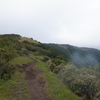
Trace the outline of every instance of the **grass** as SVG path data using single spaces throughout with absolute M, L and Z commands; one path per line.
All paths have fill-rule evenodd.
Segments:
M 44 90 L 48 93 L 49 93 L 49 94 L 52 98 L 54 100 L 80 100 L 76 95 L 71 92 L 71 90 L 61 83 L 58 79 L 55 74 L 50 71 L 49 70 L 46 66 L 47 65 L 43 62 L 39 60 L 38 61 L 38 62 L 36 66 L 37 67 L 44 71 L 45 74 L 42 75 L 42 78 L 43 76 L 46 82 L 47 82 L 46 86 Z
M 12 79 L 8 80 L 9 81 L 0 80 L 0 100 L 14 100 L 14 98 L 15 98 L 19 99 L 24 98 L 24 100 L 30 100 L 29 93 L 28 94 L 27 84 L 25 80 L 24 79 L 25 75 L 26 74 L 18 71 L 16 71 L 13 76 Z
M 23 71 L 17 70 L 14 74 L 11 79 L 7 81 L 1 80 L 0 81 L 0 100 L 14 100 L 14 98 L 17 98 L 19 100 L 23 99 L 26 100 L 30 100 L 30 97 L 28 92 L 27 85 L 26 81 L 24 80 L 25 76 L 25 73 Z M 37 67 L 45 72 L 44 73 L 44 74 L 39 77 L 43 77 L 46 82 L 46 87 L 44 88 L 44 92 L 45 91 L 51 96 L 52 100 L 79 100 L 79 98 L 70 91 L 70 89 L 63 85 L 58 79 L 55 74 L 50 71 L 49 70 L 46 66 L 46 63 L 43 62 L 39 60 L 37 60 L 38 62 L 36 66 Z M 26 57 L 20 57 L 22 56 L 18 57 L 12 60 L 10 63 L 14 65 L 21 65 L 33 62 L 34 61 Z
M 23 70 L 16 70 L 11 79 L 5 81 L 5 80 L 0 79 L 0 100 L 16 100 L 13 98 L 17 98 L 19 100 L 23 98 L 25 99 L 23 100 L 30 100 L 30 98 L 27 87 L 27 83 L 24 78 L 25 78 L 25 72 L 24 74 Z M 20 65 L 20 66 L 24 64 L 28 64 L 34 61 L 26 57 L 20 57 L 22 56 L 18 57 L 14 59 L 11 61 L 10 60 L 10 64 L 16 65 Z
M 22 42 L 23 41 L 27 41 L 31 43 L 40 44 L 35 40 L 30 39 L 32 38 L 23 37 L 22 36 L 20 41 Z
M 18 56 L 20 57 L 17 57 L 10 61 L 10 64 L 15 65 L 23 66 L 21 65 L 25 64 L 28 64 L 33 62 L 33 60 L 28 58 L 29 57 Z

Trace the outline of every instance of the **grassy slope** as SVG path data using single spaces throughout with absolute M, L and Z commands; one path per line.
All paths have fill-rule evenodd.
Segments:
M 32 38 L 22 37 L 21 38 L 20 42 L 25 41 L 27 41 L 31 43 L 36 43 L 37 44 L 39 43 L 35 40 L 30 39 Z
M 21 99 L 19 98 L 23 98 L 22 97 L 26 99 L 24 100 L 30 100 L 30 99 L 26 85 L 27 85 L 26 81 L 24 80 L 25 74 L 21 72 L 17 71 L 18 72 L 15 72 L 11 80 L 7 81 L 0 81 L 0 100 L 13 100 L 12 96 L 16 96 L 16 98 Z M 18 92 L 18 88 L 19 90 L 21 92 Z
M 17 99 L 24 98 L 26 100 L 30 100 L 30 99 L 27 88 L 27 84 L 25 80 L 24 81 L 25 75 L 25 73 L 21 70 L 17 70 L 14 74 L 10 80 L 6 81 L 0 80 L 0 100 L 12 100 L 12 94 L 14 96 L 15 94 Z M 16 64 L 21 66 L 21 65 L 29 63 L 30 63 L 34 60 L 32 60 L 26 57 L 18 57 L 14 59 L 10 62 L 10 63 L 14 65 L 16 65 Z M 20 90 L 20 92 L 16 92 L 19 90 Z
M 22 66 L 24 64 L 28 64 L 33 62 L 34 61 L 28 58 L 29 57 L 20 56 L 18 57 L 17 57 L 14 59 L 10 61 L 10 64 L 14 65 L 18 65 Z
M 68 88 L 61 83 L 57 78 L 55 74 L 48 70 L 50 69 L 46 68 L 46 63 L 42 62 L 43 61 L 38 60 L 38 62 L 36 66 L 37 67 L 44 71 L 44 74 L 41 76 L 44 77 L 45 81 L 47 82 L 46 87 L 44 90 L 48 93 L 49 93 L 53 100 L 79 100 L 79 98 L 70 91 L 69 88 Z
M 25 73 L 20 70 L 19 71 L 17 70 L 14 74 L 12 78 L 13 79 L 7 80 L 9 81 L 4 81 L 0 80 L 0 100 L 11 100 L 12 98 L 12 94 L 13 96 L 16 95 L 16 98 L 20 99 L 23 98 L 26 100 L 30 100 L 29 93 L 28 94 L 27 84 L 25 80 L 24 81 L 25 76 Z M 65 86 L 58 80 L 55 74 L 50 71 L 46 68 L 46 63 L 41 62 L 43 61 L 38 60 L 38 62 L 36 66 L 45 72 L 44 73 L 42 76 L 42 78 L 43 76 L 46 82 L 47 82 L 46 87 L 44 90 L 48 93 L 50 94 L 50 95 L 53 99 L 54 100 L 79 100 L 79 98 L 75 95 Z M 26 57 L 18 57 L 14 59 L 10 62 L 10 63 L 14 65 L 16 65 L 16 64 L 21 66 L 21 65 L 29 63 L 33 62 L 32 61 L 32 60 Z M 15 92 L 19 90 L 20 90 L 20 92 Z

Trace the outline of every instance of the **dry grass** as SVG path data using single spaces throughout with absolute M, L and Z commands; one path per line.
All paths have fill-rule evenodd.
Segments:
M 21 38 L 20 42 L 24 41 L 28 41 L 29 42 L 38 44 L 40 42 L 37 42 L 37 41 L 30 38 L 25 37 L 21 37 Z

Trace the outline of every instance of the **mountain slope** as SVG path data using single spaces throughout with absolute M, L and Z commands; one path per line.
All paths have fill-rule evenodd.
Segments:
M 31 99 L 29 94 L 30 90 L 28 90 L 27 84 L 25 80 L 25 71 L 24 73 L 25 67 L 26 67 L 30 65 L 33 61 L 32 58 L 36 59 L 38 62 L 36 66 L 34 66 L 39 68 L 37 69 L 41 69 L 44 73 L 45 74 L 37 76 L 38 79 L 41 78 L 45 80 L 46 84 L 42 89 L 46 92 L 51 96 L 52 100 L 79 100 L 79 98 L 74 94 L 57 79 L 56 75 L 52 72 L 51 73 L 51 69 L 53 69 L 62 63 L 64 63 L 66 62 L 66 58 L 58 52 L 52 48 L 46 45 L 36 41 L 31 38 L 24 38 L 19 35 L 15 34 L 3 34 L 5 35 L 0 35 L 0 100 L 8 100 L 15 99 L 15 100 L 19 99 L 26 100 L 33 100 Z M 49 67 L 47 67 L 47 61 L 50 61 Z M 42 98 L 39 98 L 39 100 L 42 100 Z M 32 75 L 34 75 L 35 71 Z M 35 85 L 35 84 L 36 83 L 32 84 Z M 30 75 L 30 77 L 29 80 L 31 77 Z M 41 81 L 40 79 L 39 81 Z M 34 68 L 33 69 L 34 71 Z
M 63 45 L 55 44 L 46 44 L 49 46 L 55 49 L 56 50 L 65 57 L 71 62 L 75 64 L 76 66 L 81 67 L 96 66 L 94 65 L 100 64 L 100 51 L 96 49 L 90 48 L 81 48 L 69 45 L 66 44 L 66 45 L 61 44 Z
M 70 62 L 65 65 L 62 65 L 58 66 L 58 70 L 60 66 L 61 70 L 57 73 L 58 77 L 62 80 L 62 82 L 68 86 L 74 93 L 83 98 L 86 100 L 99 100 L 100 98 L 100 85 L 99 87 L 100 83 L 100 51 L 96 49 L 90 48 L 81 48 L 69 45 L 50 44 L 46 44 L 49 46 L 53 48 L 59 52 L 60 50 L 60 54 L 65 55 L 68 53 L 70 57 L 68 59 L 69 61 Z M 55 67 L 55 69 L 53 71 L 57 69 Z
M 78 100 L 79 98 L 75 95 L 72 93 L 73 92 L 85 100 L 99 100 L 100 98 L 100 51 L 96 49 L 90 48 L 82 48 L 74 46 L 69 45 L 53 44 L 43 44 L 32 39 L 33 38 L 21 37 L 20 35 L 14 34 L 7 34 L 3 35 L 0 35 L 0 95 L 2 99 L 3 100 L 7 98 L 10 98 L 7 100 L 12 100 L 12 91 L 14 91 L 15 90 L 15 94 L 18 94 L 15 89 L 18 89 L 19 89 L 20 93 L 21 94 L 16 96 L 22 97 L 25 96 L 26 100 L 30 100 L 30 96 L 29 96 L 26 88 L 26 92 L 22 90 L 20 91 L 19 87 L 22 86 L 22 89 L 26 87 L 27 87 L 24 80 L 25 74 L 23 68 L 24 70 L 26 65 L 27 67 L 33 61 L 32 58 L 36 59 L 38 62 L 36 66 L 44 72 L 44 73 L 45 74 L 38 76 L 43 78 L 46 82 L 46 87 L 43 89 L 55 100 Z M 73 91 L 71 92 L 69 89 L 69 87 Z M 6 85 L 8 85 L 7 88 L 6 87 L 5 89 Z M 7 92 L 5 94 L 5 91 L 9 91 Z M 63 83 L 65 84 L 63 86 L 62 82 Z M 23 96 L 20 95 L 23 94 Z M 22 84 L 24 85 L 19 85 Z

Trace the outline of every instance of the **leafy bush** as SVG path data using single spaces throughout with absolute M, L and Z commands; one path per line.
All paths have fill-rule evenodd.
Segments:
M 100 91 L 100 79 L 99 81 L 100 74 L 91 69 L 83 68 L 79 69 L 76 67 L 72 65 L 68 65 L 64 67 L 58 74 L 59 78 L 61 78 L 64 83 L 72 89 L 72 91 L 74 91 L 77 95 L 82 96 L 83 96 L 88 100 L 94 100 L 92 99 L 96 98 Z
M 8 79 L 11 78 L 11 74 L 12 75 L 14 71 L 14 67 L 8 63 L 5 59 L 1 58 L 0 59 L 0 78 L 4 79 Z
M 49 58 L 50 57 L 46 56 L 43 58 L 43 62 L 45 62 L 49 60 Z
M 60 70 L 64 68 L 64 64 L 62 62 L 60 65 L 55 67 L 53 71 L 56 75 L 57 74 L 61 71 Z
M 60 59 L 52 59 L 52 62 L 56 64 L 57 66 L 61 64 L 61 63 L 65 63 L 65 61 Z

